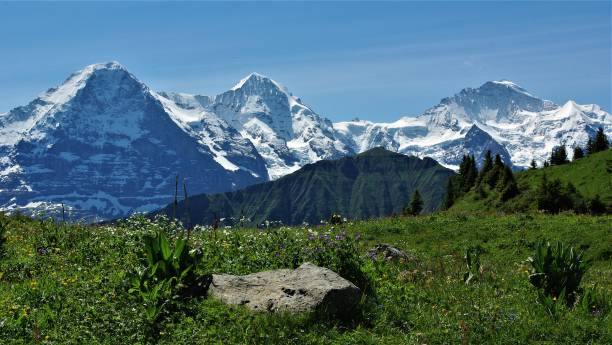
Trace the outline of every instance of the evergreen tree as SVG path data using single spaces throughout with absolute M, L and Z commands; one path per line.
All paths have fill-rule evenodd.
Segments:
M 598 131 L 597 132 L 593 141 L 593 152 L 598 152 L 606 150 L 609 148 L 609 142 L 607 137 L 604 132 L 603 127 L 599 127 Z
M 534 170 L 537 169 L 537 164 L 535 160 L 536 159 L 532 159 L 530 166 L 530 170 Z
M 493 160 L 492 155 L 490 150 L 487 150 L 485 156 L 485 157 L 482 168 L 478 176 L 477 183 L 480 184 L 484 179 L 488 172 L 492 169 L 493 165 Z
M 594 153 L 594 143 L 592 138 L 589 138 L 586 145 L 586 153 L 589 154 Z
M 459 170 L 459 174 L 461 178 L 460 184 L 460 188 L 463 193 L 467 192 L 475 185 L 478 175 L 478 171 L 476 165 L 474 156 L 470 155 L 464 155 L 460 164 Z
M 584 157 L 584 152 L 580 146 L 576 146 L 574 149 L 573 156 L 573 160 L 576 160 Z
M 588 202 L 588 210 L 590 214 L 596 215 L 605 213 L 607 211 L 606 208 L 605 204 L 601 201 L 599 194 L 596 194 L 595 197 Z
M 504 164 L 499 154 L 496 154 L 495 159 L 493 165 L 491 169 L 484 178 L 485 182 L 492 188 L 496 186 L 504 170 L 505 165 Z
M 550 166 L 549 162 L 547 161 L 549 160 L 545 160 L 543 163 L 543 167 L 545 168 Z
M 495 159 L 494 166 L 501 167 L 505 166 L 504 165 L 504 164 L 501 158 L 500 154 L 496 154 Z
M 504 167 L 499 180 L 497 184 L 497 187 L 500 192 L 500 198 L 503 202 L 517 195 L 519 191 L 512 171 L 510 167 L 504 165 Z
M 420 214 L 423 208 L 423 201 L 420 194 L 418 190 L 415 190 L 415 191 L 412 196 L 412 199 L 410 203 L 410 214 L 414 216 Z
M 570 162 L 567 160 L 567 153 L 564 145 L 562 145 L 557 147 L 553 148 L 551 155 L 550 162 L 551 165 L 562 165 Z
M 443 204 L 443 209 L 447 210 L 448 209 L 452 206 L 455 200 L 455 193 L 454 186 L 452 182 L 453 178 L 449 178 L 447 183 L 446 192 Z

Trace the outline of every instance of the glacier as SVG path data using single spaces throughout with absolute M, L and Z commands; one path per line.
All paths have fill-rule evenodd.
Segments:
M 64 83 L 43 93 L 28 104 L 0 115 L 0 210 L 57 213 L 62 203 L 74 218 L 93 220 L 122 217 L 137 212 L 146 212 L 165 206 L 173 199 L 176 174 L 186 183 L 190 194 L 225 192 L 284 176 L 309 163 L 355 154 L 378 147 L 409 155 L 432 158 L 449 168 L 457 168 L 464 154 L 473 154 L 480 163 L 487 150 L 500 155 L 505 162 L 517 169 L 527 167 L 533 158 L 541 165 L 555 145 L 583 146 L 598 127 L 603 127 L 607 135 L 612 135 L 612 117 L 597 105 L 580 105 L 571 100 L 562 105 L 540 98 L 510 80 L 490 81 L 476 88 L 465 88 L 414 117 L 403 117 L 389 124 L 358 120 L 333 123 L 317 113 L 280 83 L 258 73 L 248 75 L 227 91 L 211 96 L 172 92 L 153 91 L 117 62 L 90 65 L 71 75 Z

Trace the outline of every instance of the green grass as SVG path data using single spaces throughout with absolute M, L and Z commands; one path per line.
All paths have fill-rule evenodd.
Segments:
M 609 344 L 612 337 L 611 314 L 595 316 L 579 310 L 565 310 L 552 318 L 537 301 L 537 293 L 528 281 L 526 260 L 539 239 L 560 240 L 584 251 L 593 265 L 585 275 L 582 286 L 596 285 L 610 295 L 612 291 L 612 216 L 597 217 L 563 214 L 554 216 L 538 214 L 477 216 L 457 214 L 440 214 L 415 218 L 390 218 L 345 224 L 335 228 L 292 228 L 263 231 L 251 229 L 208 231 L 198 230 L 193 233 L 190 245 L 203 247 L 205 257 L 197 272 L 224 272 L 241 274 L 283 267 L 294 267 L 307 260 L 328 267 L 352 279 L 367 292 L 361 302 L 361 311 L 350 321 L 319 320 L 308 315 L 296 316 L 254 313 L 242 307 L 229 307 L 213 299 L 194 299 L 184 302 L 162 317 L 154 329 L 147 325 L 141 301 L 128 293 L 129 277 L 142 267 L 143 236 L 161 227 L 172 234 L 183 230 L 171 224 L 135 218 L 116 226 L 88 227 L 75 225 L 65 226 L 18 217 L 0 217 L 8 226 L 6 254 L 0 261 L 0 344 L 117 344 L 140 344 L 157 342 L 163 344 L 447 344 Z M 373 262 L 365 253 L 378 242 L 390 243 L 408 252 L 411 258 L 406 262 Z M 465 248 L 481 246 L 483 271 L 472 284 L 466 285 L 461 278 L 466 269 L 463 257 Z M 41 248 L 47 250 L 42 255 L 36 252 Z
M 496 212 L 500 211 L 509 212 L 516 212 L 535 211 L 537 207 L 536 199 L 538 186 L 544 173 L 549 180 L 558 179 L 565 184 L 571 182 L 582 196 L 592 199 L 597 194 L 608 207 L 612 207 L 612 149 L 590 155 L 567 164 L 563 165 L 524 171 L 516 173 L 515 177 L 520 191 L 519 195 L 505 202 L 500 201 L 498 191 L 485 188 L 486 196 L 481 196 L 474 189 L 461 198 L 450 209 L 458 212 L 473 211 Z

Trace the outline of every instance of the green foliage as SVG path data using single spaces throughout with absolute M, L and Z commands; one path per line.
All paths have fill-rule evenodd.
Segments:
M 192 248 L 204 247 L 196 272 L 199 277 L 204 272 L 246 274 L 275 268 L 292 268 L 309 261 L 341 273 L 366 291 L 354 321 L 347 323 L 302 315 L 254 313 L 243 307 L 228 306 L 213 298 L 172 298 L 155 323 L 156 337 L 150 335 L 150 325 L 140 300 L 127 292 L 130 286 L 130 273 L 148 266 L 143 247 L 144 237 L 163 229 L 171 240 L 185 232 L 178 224 L 161 219 L 153 221 L 137 217 L 112 225 L 80 226 L 33 221 L 23 217 L 0 217 L 7 226 L 6 256 L 0 262 L 0 344 L 20 344 L 329 344 L 442 344 L 467 342 L 474 344 L 608 344 L 612 334 L 609 313 L 585 313 L 576 308 L 584 296 L 579 297 L 573 310 L 561 309 L 552 319 L 537 302 L 535 289 L 528 283 L 525 260 L 541 237 L 559 240 L 585 250 L 585 257 L 594 263 L 584 276 L 581 284 L 585 287 L 597 284 L 599 294 L 609 296 L 612 289 L 612 239 L 609 235 L 611 216 L 524 214 L 503 216 L 442 213 L 417 217 L 383 218 L 360 222 L 349 222 L 336 226 L 278 228 L 267 231 L 259 229 L 219 229 L 215 234 L 201 227 L 194 228 L 188 245 Z M 485 263 L 476 283 L 465 284 L 462 277 L 466 270 L 465 249 L 469 246 L 481 247 L 480 260 Z M 372 261 L 365 254 L 378 243 L 387 243 L 410 254 L 407 261 Z M 35 252 L 40 245 L 49 252 L 43 255 Z
M 332 213 L 338 213 L 349 219 L 364 219 L 401 214 L 404 208 L 410 201 L 410 197 L 415 190 L 419 190 L 424 200 L 423 212 L 428 213 L 441 208 L 447 179 L 456 174 L 451 170 L 443 167 L 431 158 L 422 159 L 388 151 L 381 148 L 376 148 L 355 156 L 332 160 L 326 160 L 308 165 L 298 171 L 277 180 L 251 186 L 238 191 L 212 195 L 197 195 L 189 197 L 190 218 L 193 224 L 208 225 L 213 223 L 215 215 L 225 220 L 221 226 L 237 224 L 243 218 L 248 219 L 245 226 L 254 226 L 269 221 L 280 221 L 284 224 L 297 225 L 304 223 L 318 224 L 329 219 Z M 179 201 L 176 219 L 185 219 L 187 210 L 186 202 Z M 170 217 L 174 211 L 169 206 L 159 212 Z
M 465 252 L 465 258 L 467 269 L 463 276 L 463 281 L 467 284 L 473 281 L 476 277 L 482 273 L 481 269 L 480 256 L 482 249 L 481 247 L 469 247 Z
M 202 257 L 201 250 L 195 250 L 190 252 L 187 243 L 187 239 L 179 237 L 172 246 L 164 230 L 157 230 L 154 235 L 145 235 L 144 240 L 144 248 L 146 267 L 132 281 L 132 286 L 129 290 L 130 293 L 137 294 L 143 301 L 147 317 L 151 322 L 155 322 L 173 298 L 178 298 L 180 293 L 184 295 L 197 291 L 197 295 L 203 295 L 207 287 L 205 280 L 196 276 L 194 272 Z
M 598 193 L 593 198 L 589 199 L 587 204 L 588 212 L 593 215 L 598 215 L 606 213 L 607 211 L 606 205 L 603 203 Z
M 480 188 L 475 188 L 463 196 L 457 198 L 449 211 L 454 212 L 476 211 L 495 212 L 521 212 L 543 210 L 553 213 L 567 211 L 585 213 L 604 214 L 612 209 L 612 183 L 610 183 L 610 177 L 612 173 L 612 149 L 588 155 L 581 159 L 575 160 L 568 164 L 547 167 L 513 173 L 519 193 L 513 197 L 505 200 L 499 188 L 491 188 L 487 185 Z M 595 201 L 593 212 L 588 208 L 591 201 Z
M 565 146 L 563 145 L 553 148 L 551 155 L 550 161 L 550 165 L 561 165 L 569 163 Z
M 443 203 L 443 210 L 447 210 L 448 209 L 452 206 L 454 202 L 456 197 L 455 194 L 455 188 L 453 182 L 454 178 L 452 177 L 448 179 L 446 188 L 446 192 Z
M 3 220 L 1 218 L 0 220 L 0 260 L 4 255 L 4 247 L 7 240 L 6 238 L 7 230 L 7 226 Z
M 332 214 L 329 220 L 329 224 L 334 226 L 339 225 L 340 225 L 344 222 L 343 217 L 339 214 L 333 213 L 335 214 Z
M 587 145 L 587 150 L 589 154 L 591 154 L 607 150 L 610 148 L 609 140 L 608 139 L 604 132 L 603 127 L 599 127 L 598 130 L 593 138 L 589 138 Z
M 537 169 L 537 161 L 536 163 L 535 159 L 532 159 L 531 163 L 530 164 L 530 170 L 534 170 Z
M 586 314 L 592 315 L 599 316 L 607 315 L 612 308 L 612 296 L 607 293 L 602 289 L 598 289 L 595 285 L 594 287 L 585 288 L 579 299 L 577 307 Z
M 470 155 L 464 155 L 459 167 L 460 185 L 460 190 L 464 193 L 469 191 L 476 183 L 478 176 L 478 172 L 474 156 Z
M 589 266 L 588 262 L 584 260 L 582 253 L 577 254 L 573 247 L 569 247 L 560 242 L 555 246 L 551 246 L 549 243 L 542 240 L 536 246 L 534 255 L 528 259 L 532 272 L 529 277 L 530 283 L 540 290 L 544 296 L 549 297 L 554 301 L 559 299 L 565 302 L 571 307 L 574 303 L 579 292 L 579 286 L 583 276 L 586 272 Z
M 575 160 L 580 159 L 584 157 L 584 153 L 583 149 L 579 146 L 575 146 L 577 147 L 574 147 L 573 156 L 573 160 Z
M 405 208 L 404 213 L 406 215 L 410 215 L 415 216 L 419 215 L 422 211 L 423 207 L 423 200 L 418 190 L 414 190 L 416 191 L 413 193 L 409 207 Z

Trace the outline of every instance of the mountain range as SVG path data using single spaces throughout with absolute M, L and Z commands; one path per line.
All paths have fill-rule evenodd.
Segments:
M 279 221 L 287 225 L 293 225 L 305 223 L 316 224 L 329 219 L 332 214 L 339 214 L 352 219 L 366 219 L 402 213 L 403 208 L 407 206 L 415 190 L 419 191 L 423 199 L 423 208 L 426 213 L 439 209 L 444 199 L 447 179 L 455 174 L 452 169 L 445 168 L 431 158 L 419 158 L 396 153 L 380 148 L 374 148 L 360 154 L 335 160 L 324 160 L 306 165 L 297 171 L 273 181 L 254 185 L 238 191 L 209 195 L 200 195 L 179 202 L 177 206 L 170 205 L 154 214 L 163 214 L 180 219 L 187 225 L 201 224 L 210 225 L 216 216 L 224 220 L 224 224 L 235 224 L 239 222 L 248 225 L 261 225 L 268 221 Z
M 227 91 L 215 96 L 153 91 L 117 62 L 89 65 L 72 75 L 62 84 L 45 92 L 28 104 L 0 115 L 0 209 L 51 212 L 62 204 L 77 218 L 90 217 L 105 219 L 162 208 L 172 199 L 177 174 L 187 185 L 191 194 L 235 191 L 250 185 L 277 179 L 313 162 L 350 156 L 378 147 L 408 155 L 432 158 L 447 167 L 456 168 L 464 154 L 474 154 L 480 162 L 485 151 L 490 150 L 518 169 L 527 166 L 533 158 L 541 163 L 555 145 L 583 145 L 599 126 L 603 127 L 608 135 L 612 134 L 612 117 L 596 105 L 580 105 L 570 100 L 562 105 L 538 98 L 516 84 L 507 80 L 487 82 L 477 88 L 466 88 L 415 117 L 404 117 L 394 123 L 377 123 L 359 120 L 334 123 L 317 113 L 278 82 L 256 73 L 251 74 Z

